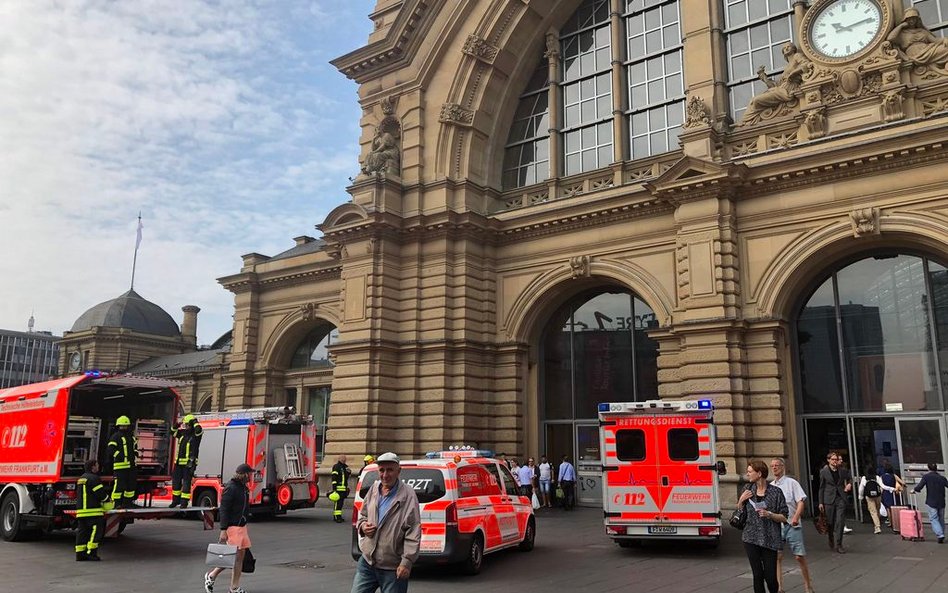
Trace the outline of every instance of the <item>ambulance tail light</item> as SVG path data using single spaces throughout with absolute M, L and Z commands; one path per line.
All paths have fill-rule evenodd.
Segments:
M 620 535 L 627 535 L 627 526 L 611 525 L 606 525 L 606 531 L 607 535 L 611 536 Z
M 446 526 L 457 526 L 458 522 L 458 517 L 456 503 L 452 502 L 446 507 L 445 512 L 445 520 Z
M 355 527 L 357 523 L 359 515 L 360 508 L 358 506 L 354 505 L 353 504 L 352 515 L 352 519 L 351 519 L 353 527 Z
M 699 527 L 698 532 L 699 536 L 706 537 L 718 537 L 721 535 L 721 531 L 720 527 L 716 526 L 709 526 L 705 527 Z

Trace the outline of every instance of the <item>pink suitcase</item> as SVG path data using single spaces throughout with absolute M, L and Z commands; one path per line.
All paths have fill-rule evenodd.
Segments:
M 904 508 L 899 511 L 899 532 L 903 540 L 920 541 L 924 541 L 924 530 L 922 524 L 921 512 L 917 510 L 917 504 L 915 508 Z

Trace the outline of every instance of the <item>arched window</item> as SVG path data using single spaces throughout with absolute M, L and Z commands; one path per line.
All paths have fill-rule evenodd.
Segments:
M 313 368 L 327 368 L 333 365 L 328 357 L 328 346 L 334 343 L 338 338 L 338 331 L 334 326 L 326 325 L 315 328 L 301 341 L 295 350 L 290 363 L 290 369 Z
M 551 175 L 571 175 L 606 167 L 618 158 L 638 159 L 678 149 L 677 141 L 684 119 L 684 90 L 680 0 L 621 0 L 622 12 L 619 22 L 621 46 L 613 47 L 613 25 L 609 0 L 586 0 L 562 26 L 558 42 L 560 58 L 557 80 L 549 81 L 547 57 L 541 59 L 520 101 L 506 145 L 503 178 L 504 189 L 524 186 L 543 181 Z M 558 130 L 549 130 L 551 88 L 557 88 L 558 104 L 554 105 Z M 559 155 L 550 155 L 550 133 L 561 135 Z M 628 131 L 624 144 L 616 147 L 615 129 L 624 128 Z M 616 78 L 628 81 L 624 88 L 612 88 Z M 550 170 L 550 161 L 559 163 L 557 171 Z
M 945 382 L 942 374 L 948 371 L 948 269 L 929 259 L 909 254 L 885 253 L 859 260 L 834 270 L 822 281 L 800 309 L 796 322 L 796 335 L 801 404 L 804 413 L 833 412 L 927 411 L 945 409 Z

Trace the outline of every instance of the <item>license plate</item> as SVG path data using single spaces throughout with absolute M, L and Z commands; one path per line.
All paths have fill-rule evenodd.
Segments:
M 75 499 L 55 499 L 54 501 L 54 505 L 57 506 L 62 506 L 75 505 Z
M 648 534 L 677 534 L 677 527 L 671 526 L 648 526 Z

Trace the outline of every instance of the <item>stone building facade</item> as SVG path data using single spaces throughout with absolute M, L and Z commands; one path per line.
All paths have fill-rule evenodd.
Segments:
M 933 0 L 460 0 L 378 0 L 368 44 L 332 63 L 360 85 L 362 172 L 348 189 L 351 198 L 317 224 L 322 239 L 302 238 L 281 256 L 245 255 L 239 273 L 219 279 L 235 296 L 234 346 L 224 378 L 227 407 L 265 406 L 292 396 L 305 408 L 328 404 L 327 455 L 395 450 L 408 457 L 459 442 L 516 454 L 575 455 L 588 502 L 597 499 L 596 401 L 710 398 L 716 407 L 718 453 L 736 482 L 748 459 L 785 455 L 794 474 L 811 475 L 828 447 L 841 450 L 856 467 L 890 460 L 903 467 L 929 456 L 944 464 L 948 378 L 948 271 L 948 119 L 948 7 Z M 320 347 L 329 355 L 306 357 Z

